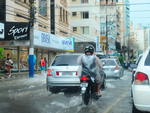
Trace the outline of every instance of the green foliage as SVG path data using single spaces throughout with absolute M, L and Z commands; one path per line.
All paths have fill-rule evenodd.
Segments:
M 0 58 L 1 60 L 4 56 L 4 48 L 0 48 Z

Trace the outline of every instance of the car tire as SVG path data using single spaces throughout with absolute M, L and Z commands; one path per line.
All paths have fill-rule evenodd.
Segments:
M 142 111 L 137 110 L 137 109 L 134 104 L 133 102 L 132 107 L 132 113 L 142 113 Z

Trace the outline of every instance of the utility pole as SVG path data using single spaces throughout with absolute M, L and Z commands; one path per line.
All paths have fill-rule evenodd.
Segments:
M 30 4 L 30 13 L 29 11 L 30 15 L 30 43 L 29 54 L 28 58 L 29 66 L 29 78 L 33 78 L 34 76 L 34 68 L 35 62 L 34 47 L 34 42 L 33 44 L 34 40 L 34 25 L 35 15 L 35 11 L 34 0 L 29 0 Z
M 108 0 L 106 0 L 106 5 L 105 6 L 106 10 L 105 8 L 106 12 L 106 54 L 108 54 L 108 26 L 107 28 L 108 24 L 108 20 L 107 11 Z

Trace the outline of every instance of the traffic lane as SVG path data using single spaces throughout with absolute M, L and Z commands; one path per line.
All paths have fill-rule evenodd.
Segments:
M 52 102 L 50 105 L 52 106 L 52 112 L 57 113 L 69 113 L 73 112 L 80 113 L 116 113 L 131 113 L 132 108 L 131 104 L 130 89 L 130 83 L 131 78 L 129 74 L 127 72 L 126 74 L 121 80 L 117 80 L 111 79 L 112 80 L 107 80 L 107 86 L 108 88 L 104 91 L 103 92 L 103 96 L 97 101 L 95 101 L 91 104 L 87 106 L 82 105 L 81 96 L 76 96 L 72 94 L 70 97 L 64 98 L 65 97 L 63 94 Z M 59 109 L 53 111 L 54 107 L 55 109 L 56 107 L 62 110 L 57 110 Z M 120 107 L 120 108 L 118 107 L 119 105 Z

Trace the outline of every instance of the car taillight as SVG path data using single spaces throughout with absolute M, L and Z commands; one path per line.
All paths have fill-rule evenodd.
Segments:
M 56 72 L 56 75 L 59 76 L 61 74 L 58 72 Z
M 78 76 L 78 72 L 76 72 L 76 76 Z
M 47 76 L 52 76 L 52 71 L 53 70 L 49 69 L 47 71 Z
M 87 81 L 88 79 L 88 77 L 84 76 L 83 76 L 79 79 L 82 81 Z
M 149 84 L 149 80 L 147 75 L 145 73 L 139 72 L 137 74 L 136 72 L 135 78 L 135 82 L 133 83 L 141 85 L 148 84 Z

